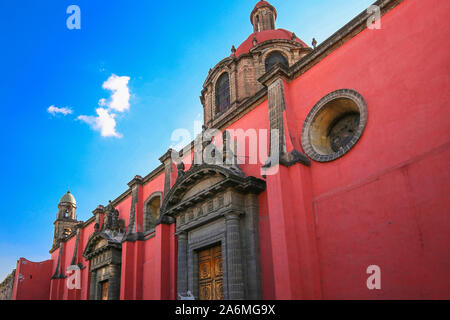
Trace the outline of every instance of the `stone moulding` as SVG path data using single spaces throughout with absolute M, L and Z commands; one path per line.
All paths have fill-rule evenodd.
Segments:
M 191 206 L 215 195 L 229 187 L 233 187 L 238 191 L 244 193 L 259 193 L 265 190 L 265 181 L 252 177 L 245 177 L 242 175 L 238 175 L 232 170 L 224 166 L 203 164 L 201 165 L 194 165 L 178 180 L 165 198 L 161 207 L 161 216 L 158 223 L 163 223 L 165 217 L 170 217 L 179 212 Z M 206 189 L 199 192 L 193 196 L 180 202 L 181 199 L 190 186 L 206 178 L 207 177 L 218 174 L 224 178 L 221 181 Z
M 354 147 L 361 137 L 366 126 L 368 115 L 366 102 L 362 95 L 355 91 L 350 89 L 340 89 L 329 94 L 324 97 L 315 105 L 306 118 L 302 130 L 302 138 L 301 140 L 303 148 L 306 154 L 312 159 L 319 162 L 327 162 L 335 160 L 343 156 Z M 322 154 L 317 151 L 312 142 L 311 134 L 311 130 L 318 116 L 326 111 L 327 106 L 334 101 L 340 100 L 338 99 L 346 99 L 351 101 L 358 109 L 360 118 L 359 125 L 350 142 L 342 149 L 336 152 L 332 152 L 328 154 Z

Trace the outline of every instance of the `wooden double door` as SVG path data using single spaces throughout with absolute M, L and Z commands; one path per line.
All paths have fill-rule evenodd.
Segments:
M 109 283 L 108 281 L 105 281 L 101 283 L 101 300 L 108 300 Z
M 199 300 L 224 300 L 223 287 L 222 253 L 222 249 L 221 244 L 217 246 L 203 250 L 198 253 L 199 263 L 198 269 L 199 271 Z

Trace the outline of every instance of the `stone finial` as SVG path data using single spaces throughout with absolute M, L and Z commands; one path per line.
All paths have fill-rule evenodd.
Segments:
M 293 40 L 297 39 L 297 37 L 295 33 L 292 33 L 292 35 L 291 39 Z
M 177 170 L 178 178 L 179 178 L 184 175 L 185 171 L 185 166 L 183 162 L 181 161 L 177 166 Z
M 232 54 L 235 54 L 236 53 L 236 49 L 234 45 L 233 45 L 231 49 Z
M 253 46 L 256 46 L 258 43 L 258 41 L 255 35 L 253 38 Z
M 110 200 L 109 203 L 105 209 L 105 213 L 106 215 L 102 228 L 103 231 L 107 231 L 109 230 L 115 232 L 119 232 L 119 214 L 118 209 L 117 211 Z
M 313 37 L 312 44 L 313 48 L 316 49 L 317 45 L 317 40 L 314 38 Z

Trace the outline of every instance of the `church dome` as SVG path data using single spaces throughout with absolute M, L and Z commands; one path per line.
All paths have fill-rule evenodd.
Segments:
M 61 204 L 62 203 L 70 203 L 76 205 L 76 201 L 74 197 L 70 192 L 69 190 L 61 199 L 59 203 Z
M 214 68 L 210 69 L 202 90 L 200 99 L 203 106 L 205 127 L 210 128 L 221 126 L 232 118 L 240 107 L 248 103 L 253 96 L 264 88 L 264 84 L 258 80 L 275 66 L 279 64 L 288 69 L 313 50 L 293 33 L 287 30 L 276 27 L 277 11 L 268 1 L 258 1 L 254 7 L 250 16 L 253 32 L 238 46 L 232 46 L 230 55 L 218 63 Z
M 254 46 L 253 42 L 255 37 L 258 44 L 266 41 L 275 40 L 293 40 L 301 44 L 305 48 L 309 48 L 302 40 L 297 37 L 291 32 L 287 30 L 283 29 L 277 29 L 275 30 L 266 30 L 258 32 L 252 33 L 236 50 L 235 54 L 236 58 L 245 53 L 249 53 Z
M 250 52 L 253 47 L 267 41 L 276 40 L 288 40 L 299 43 L 304 49 L 309 47 L 300 39 L 296 35 L 289 31 L 284 29 L 276 29 L 277 10 L 267 1 L 259 1 L 255 6 L 250 15 L 250 20 L 253 26 L 253 33 L 238 47 L 234 53 L 237 58 L 242 55 Z

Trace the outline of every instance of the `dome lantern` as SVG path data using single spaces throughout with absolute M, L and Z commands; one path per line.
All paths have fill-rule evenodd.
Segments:
M 275 8 L 271 4 L 266 1 L 259 1 L 255 6 L 251 14 L 250 19 L 254 29 L 254 33 L 269 30 L 275 30 L 275 23 L 277 16 L 277 12 Z

